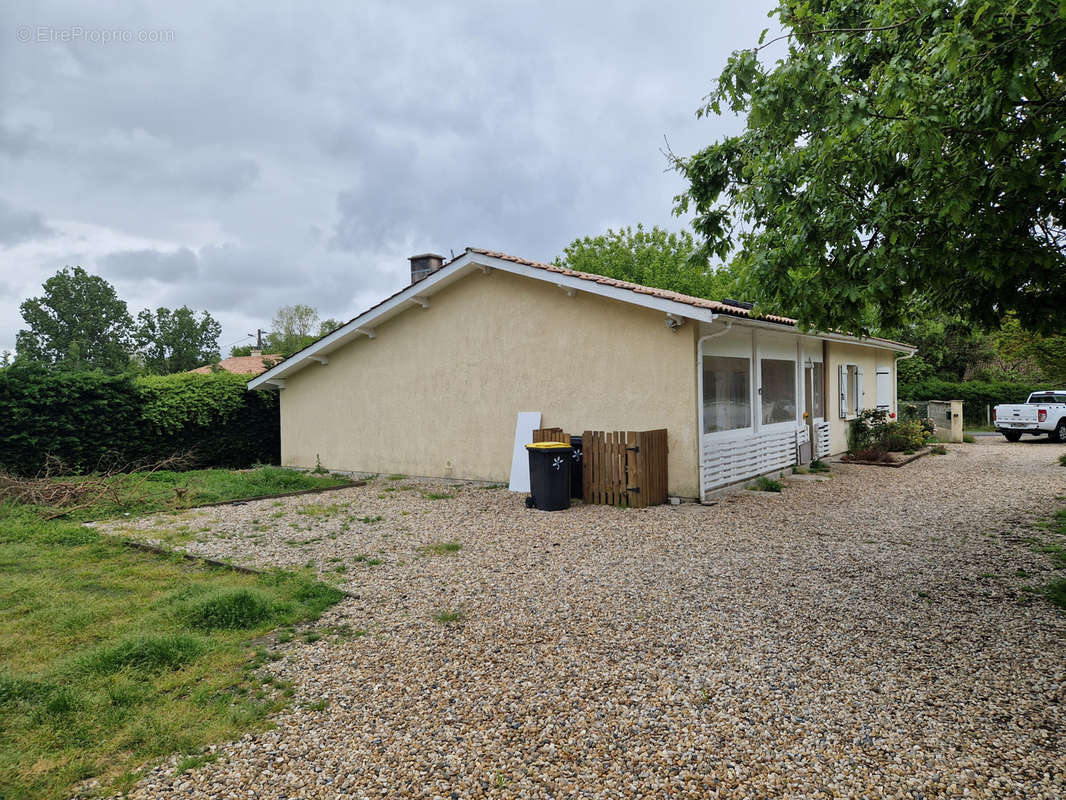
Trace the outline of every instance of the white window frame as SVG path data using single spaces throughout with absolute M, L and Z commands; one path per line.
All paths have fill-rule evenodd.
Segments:
M 855 419 L 864 410 L 863 399 L 865 395 L 863 385 L 863 370 L 861 366 L 852 362 L 840 364 L 838 377 L 839 411 L 841 419 Z M 855 383 L 853 392 L 849 373 L 850 367 L 855 369 Z
M 802 374 L 800 369 L 802 362 L 799 357 L 801 340 L 791 336 L 757 333 L 753 338 L 753 358 L 757 366 L 757 371 L 753 371 L 753 376 L 756 382 L 753 398 L 753 415 L 756 431 L 770 433 L 788 430 L 798 430 L 802 422 L 802 407 L 804 403 L 802 388 Z M 794 417 L 788 420 L 766 424 L 762 423 L 762 406 L 763 394 L 762 359 L 791 361 L 793 366 Z
M 722 441 L 750 437 L 757 431 L 759 397 L 757 393 L 757 363 L 754 359 L 754 332 L 743 328 L 735 328 L 730 333 L 701 345 L 698 378 L 698 391 L 700 436 Z M 749 370 L 749 418 L 747 427 L 704 433 L 704 378 L 703 359 L 709 356 L 743 358 L 748 360 Z

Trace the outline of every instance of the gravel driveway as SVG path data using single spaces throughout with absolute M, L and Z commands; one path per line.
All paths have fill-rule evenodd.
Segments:
M 260 565 L 311 564 L 355 595 L 326 614 L 320 626 L 346 625 L 367 635 L 280 644 L 276 672 L 296 685 L 294 708 L 278 717 L 276 729 L 220 746 L 221 760 L 177 777 L 168 765 L 152 771 L 131 796 L 167 798 L 558 797 L 906 797 L 1060 798 L 1066 794 L 1066 615 L 1025 589 L 1051 579 L 1050 562 L 1024 538 L 1049 535 L 1031 526 L 1066 501 L 1066 470 L 1055 462 L 1066 448 L 1046 443 L 983 441 L 897 469 L 835 465 L 829 480 L 789 482 L 781 495 L 742 491 L 711 507 L 692 505 L 635 510 L 589 505 L 558 513 L 533 512 L 507 490 L 380 478 L 361 488 L 146 519 L 133 524 L 146 539 L 183 524 L 196 538 L 188 550 Z

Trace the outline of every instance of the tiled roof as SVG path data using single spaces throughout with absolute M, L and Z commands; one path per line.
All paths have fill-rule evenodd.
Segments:
M 219 370 L 237 374 L 254 376 L 265 372 L 267 368 L 264 364 L 264 360 L 269 361 L 271 366 L 283 360 L 283 356 L 279 354 L 261 354 L 226 358 L 218 362 L 217 366 Z M 203 365 L 188 372 L 202 374 L 212 374 L 214 365 Z
M 787 317 L 768 314 L 764 315 L 754 314 L 749 310 L 717 301 L 697 297 L 589 273 L 582 272 L 528 260 L 498 252 L 469 247 L 465 251 L 516 263 L 563 275 L 631 291 L 640 294 L 711 310 L 716 313 L 745 317 L 794 326 L 797 320 Z

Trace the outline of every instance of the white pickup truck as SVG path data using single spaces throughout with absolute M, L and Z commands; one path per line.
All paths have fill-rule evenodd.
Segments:
M 993 419 L 996 430 L 1004 435 L 1008 441 L 1017 442 L 1024 433 L 1038 436 L 1046 433 L 1053 442 L 1066 443 L 1066 390 L 1033 392 L 1024 404 L 1006 404 L 994 406 Z

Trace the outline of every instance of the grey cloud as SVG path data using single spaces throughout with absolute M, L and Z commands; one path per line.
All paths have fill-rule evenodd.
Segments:
M 410 252 L 482 245 L 548 261 L 574 238 L 630 222 L 680 227 L 671 214 L 671 198 L 684 187 L 659 152 L 666 134 L 676 152 L 686 154 L 739 127 L 737 119 L 697 120 L 693 113 L 731 50 L 755 42 L 774 0 L 741 4 L 622 0 L 605 13 L 603 5 L 557 1 L 505 6 L 485 0 L 464 3 L 262 5 L 253 16 L 240 6 L 202 2 L 134 6 L 94 0 L 43 0 L 16 18 L 13 7 L 0 10 L 9 31 L 21 24 L 174 31 L 173 41 L 164 44 L 2 43 L 0 49 L 0 158 L 5 198 L 17 209 L 37 209 L 56 228 L 69 221 L 103 233 L 83 246 L 133 305 L 205 307 L 237 333 L 285 303 L 309 302 L 325 315 L 345 318 L 402 285 Z M 33 283 L 61 267 L 71 241 L 35 255 Z M 0 350 L 18 319 L 17 301 L 0 300 Z M 26 270 L 0 253 L 0 274 Z
M 198 258 L 189 248 L 182 247 L 172 252 L 163 252 L 152 249 L 114 252 L 98 260 L 97 266 L 104 277 L 137 281 L 149 279 L 165 283 L 173 283 L 194 278 L 198 270 Z
M 41 213 L 16 208 L 4 200 L 0 198 L 0 245 L 10 246 L 31 240 L 50 236 L 55 232 L 45 223 Z

